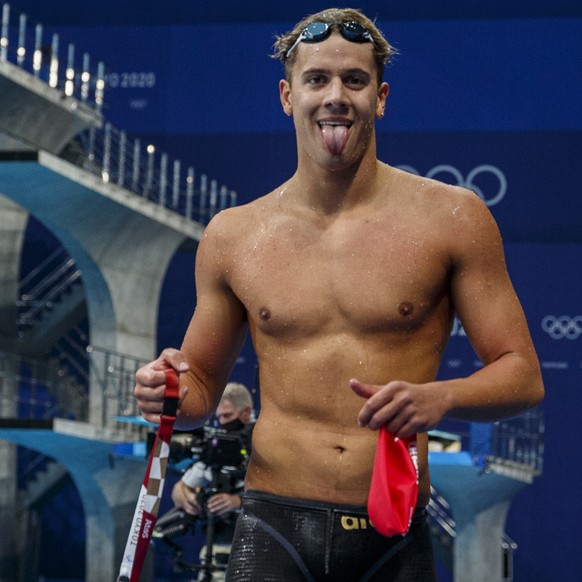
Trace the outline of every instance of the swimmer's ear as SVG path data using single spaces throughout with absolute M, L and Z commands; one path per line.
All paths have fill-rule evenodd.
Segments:
M 386 104 L 386 100 L 389 93 L 389 83 L 383 82 L 380 87 L 378 93 L 375 116 L 380 119 L 384 116 Z
M 279 83 L 280 100 L 284 111 L 287 116 L 292 116 L 293 112 L 292 103 L 292 96 L 291 87 L 288 81 L 282 78 Z

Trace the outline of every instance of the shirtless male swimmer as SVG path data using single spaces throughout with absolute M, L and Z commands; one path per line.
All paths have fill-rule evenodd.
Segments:
M 197 306 L 180 351 L 166 348 L 159 358 L 137 371 L 135 395 L 145 419 L 159 422 L 164 389 L 164 369 L 171 367 L 180 373 L 182 403 L 176 427 L 186 429 L 202 424 L 216 408 L 246 334 L 250 332 L 259 363 L 261 408 L 254 432 L 242 511 L 239 517 L 227 577 L 230 581 L 381 580 L 416 582 L 435 579 L 429 533 L 422 509 L 429 500 L 426 432 L 447 418 L 489 422 L 516 415 L 542 401 L 544 391 L 538 363 L 522 309 L 506 271 L 501 238 L 494 220 L 481 200 L 472 192 L 401 171 L 376 159 L 375 118 L 383 118 L 389 87 L 381 78 L 393 50 L 373 23 L 355 9 L 330 9 L 304 19 L 275 43 L 275 54 L 284 64 L 286 78 L 278 84 L 283 111 L 294 119 L 299 164 L 294 175 L 277 189 L 252 203 L 220 212 L 208 225 L 198 248 L 196 270 Z M 417 513 L 407 536 L 383 537 L 371 527 L 346 529 L 341 523 L 346 514 L 365 516 L 378 432 L 383 426 L 399 438 L 418 433 L 420 488 Z M 456 313 L 484 366 L 469 377 L 443 381 L 435 379 Z

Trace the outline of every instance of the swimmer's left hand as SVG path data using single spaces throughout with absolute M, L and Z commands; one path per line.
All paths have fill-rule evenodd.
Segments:
M 363 383 L 353 378 L 350 382 L 351 389 L 359 396 L 367 399 L 358 416 L 358 426 L 377 430 L 385 425 L 390 433 L 399 438 L 404 438 L 419 432 L 425 432 L 435 427 L 440 421 L 443 415 L 440 409 L 438 394 L 426 384 L 414 384 L 402 381 L 393 381 L 385 385 L 375 385 Z

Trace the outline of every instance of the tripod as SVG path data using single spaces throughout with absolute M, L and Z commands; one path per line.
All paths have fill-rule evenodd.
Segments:
M 210 486 L 206 491 L 211 495 L 205 495 L 204 508 L 207 519 L 206 524 L 206 542 L 205 546 L 206 550 L 204 557 L 203 563 L 195 567 L 198 571 L 203 573 L 203 577 L 198 579 L 204 582 L 213 582 L 213 571 L 226 571 L 226 566 L 215 564 L 214 559 L 215 520 L 214 514 L 207 509 L 207 498 L 218 492 L 218 478 L 220 471 L 220 466 L 213 464 L 209 467 L 212 473 L 212 478 Z
M 215 494 L 221 491 L 219 476 L 222 468 L 221 464 L 214 463 L 207 467 L 211 472 L 212 477 L 209 484 L 198 497 L 201 508 L 200 516 L 193 516 L 188 514 L 181 508 L 175 508 L 158 520 L 153 537 L 160 539 L 173 550 L 174 572 L 199 572 L 198 582 L 214 582 L 213 573 L 226 571 L 226 564 L 216 563 L 215 554 L 216 516 L 208 510 L 207 500 Z M 173 538 L 178 536 L 182 536 L 190 530 L 201 517 L 205 515 L 205 537 L 204 552 L 198 564 L 190 563 L 184 560 L 182 548 Z
M 196 464 L 187 471 L 186 485 L 191 488 L 200 487 L 203 482 L 207 484 L 197 496 L 198 504 L 202 510 L 198 516 L 189 516 L 182 509 L 176 508 L 160 519 L 156 528 L 155 537 L 162 538 L 174 550 L 174 567 L 176 572 L 199 572 L 198 582 L 213 582 L 215 573 L 225 571 L 234 527 L 234 516 L 218 517 L 208 510 L 207 500 L 219 493 L 231 493 L 240 488 L 246 467 L 247 451 L 250 447 L 250 438 L 239 432 L 229 434 L 225 431 L 215 429 L 206 431 L 202 440 L 190 451 L 198 453 L 201 467 Z M 180 546 L 169 538 L 174 535 L 184 534 L 201 516 L 205 516 L 205 535 L 206 541 L 204 551 L 200 553 L 200 564 L 190 564 L 185 561 Z M 220 546 L 227 545 L 227 551 L 215 552 L 215 539 L 217 532 Z M 217 530 L 216 526 L 221 524 L 225 527 Z M 227 558 L 219 561 L 218 556 Z

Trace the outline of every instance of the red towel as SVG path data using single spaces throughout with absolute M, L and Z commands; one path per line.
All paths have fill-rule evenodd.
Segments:
M 373 527 L 384 536 L 405 535 L 408 531 L 416 507 L 418 495 L 418 469 L 416 439 L 416 435 L 402 439 L 397 439 L 383 427 L 379 431 L 377 448 L 368 502 L 368 511 Z

